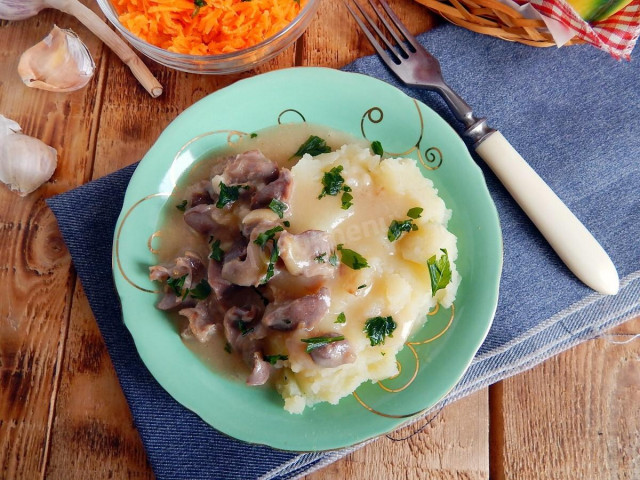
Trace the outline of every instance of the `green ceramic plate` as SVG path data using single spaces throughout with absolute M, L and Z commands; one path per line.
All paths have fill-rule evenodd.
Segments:
M 141 162 L 130 182 L 114 237 L 114 278 L 122 304 L 124 320 L 135 341 L 140 356 L 155 378 L 175 399 L 221 432 L 245 441 L 294 451 L 319 451 L 352 445 L 395 429 L 438 402 L 458 382 L 487 334 L 496 308 L 502 261 L 502 244 L 498 217 L 482 174 L 457 134 L 432 110 L 388 84 L 366 76 L 319 68 L 297 68 L 277 71 L 242 80 L 197 102 L 169 125 Z M 463 277 L 453 309 L 437 311 L 400 354 L 402 374 L 381 384 L 366 383 L 337 405 L 319 404 L 300 415 L 287 414 L 278 393 L 266 387 L 252 388 L 212 371 L 185 347 L 170 320 L 154 307 L 156 286 L 148 280 L 148 267 L 156 261 L 151 251 L 160 211 L 181 172 L 225 142 L 229 131 L 251 132 L 290 121 L 304 121 L 327 126 L 372 140 L 380 140 L 386 151 L 415 158 L 425 175 L 432 179 L 453 215 L 448 227 L 458 238 L 458 269 Z

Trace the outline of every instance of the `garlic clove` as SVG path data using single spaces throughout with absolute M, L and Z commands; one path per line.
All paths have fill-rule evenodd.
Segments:
M 57 151 L 40 140 L 21 133 L 20 126 L 14 121 L 0 115 L 0 181 L 8 185 L 11 190 L 16 191 L 19 195 L 24 196 L 34 191 L 38 188 L 52 176 L 57 165 Z
M 42 9 L 47 8 L 46 1 L 42 0 L 0 0 L 0 19 L 12 21 L 21 20 L 37 15 Z
M 75 33 L 70 30 L 64 30 L 55 26 L 46 38 L 23 53 L 18 64 L 18 72 L 24 82 L 27 86 L 55 92 L 70 92 L 84 87 L 93 76 L 95 69 L 95 64 L 88 49 Z

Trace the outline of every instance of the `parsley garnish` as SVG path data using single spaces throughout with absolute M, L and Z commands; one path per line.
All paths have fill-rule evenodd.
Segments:
M 276 233 L 284 230 L 282 226 L 276 226 L 264 232 L 260 233 L 254 241 L 254 243 L 262 247 L 270 240 L 274 239 Z
M 325 172 L 322 179 L 322 183 L 324 187 L 321 193 L 317 198 L 320 199 L 327 195 L 336 196 L 343 188 L 344 183 L 344 179 L 341 174 L 344 166 L 340 165 L 333 168 L 328 172 Z
M 241 188 L 244 189 L 250 188 L 245 185 L 239 185 L 227 186 L 221 181 L 219 185 L 220 189 L 220 193 L 216 205 L 217 208 L 222 209 L 228 204 L 232 203 L 238 200 Z
M 174 291 L 177 297 L 182 295 L 182 289 L 187 276 L 186 274 L 182 276 L 177 278 L 169 278 L 167 281 L 167 285 L 169 285 Z
M 335 267 L 338 265 L 338 257 L 335 251 L 333 251 L 329 257 L 329 259 L 328 260 L 331 265 Z
M 341 262 L 354 270 L 358 270 L 364 268 L 369 267 L 367 260 L 362 256 L 356 252 L 350 249 L 343 248 L 342 243 L 337 247 L 341 254 Z
M 381 156 L 383 155 L 384 151 L 383 146 L 382 148 L 381 142 L 376 140 L 371 143 L 371 148 L 374 154 Z
M 416 219 L 421 217 L 421 213 L 423 212 L 423 208 L 419 207 L 413 207 L 415 208 L 411 208 L 407 213 L 407 216 L 413 219 Z
M 366 288 L 367 285 L 365 284 L 363 284 L 359 286 L 358 285 L 357 289 L 362 289 Z
M 176 205 L 176 208 L 181 211 L 184 212 L 186 209 L 187 204 L 188 204 L 187 200 L 183 200 L 180 204 Z
M 290 222 L 288 221 L 283 221 L 283 225 L 288 228 L 290 227 Z
M 314 350 L 321 347 L 325 346 L 331 343 L 344 340 L 345 337 L 342 335 L 332 337 L 326 336 L 321 336 L 304 339 L 301 339 L 302 342 L 307 343 L 306 352 L 309 353 Z
M 317 199 L 320 199 L 327 195 L 336 196 L 341 192 L 343 192 L 341 198 L 341 208 L 347 210 L 352 204 L 353 196 L 350 192 L 353 190 L 349 186 L 344 184 L 344 179 L 341 174 L 343 170 L 343 166 L 339 165 L 324 173 L 322 180 L 323 188 Z
M 273 238 L 271 243 L 273 244 L 268 266 L 267 267 L 267 271 L 265 277 L 261 283 L 266 283 L 274 276 L 275 272 L 275 265 L 277 261 L 279 254 L 277 243 L 277 239 Z
M 262 293 L 258 288 L 254 286 L 253 288 L 254 290 L 258 295 L 261 299 L 263 303 L 265 306 L 269 304 L 269 299 L 265 297 Z
M 375 346 L 379 344 L 384 343 L 387 336 L 392 337 L 392 333 L 396 329 L 397 325 L 391 316 L 385 317 L 378 316 L 378 317 L 369 318 L 365 323 L 365 326 L 363 330 L 366 334 L 370 341 L 371 346 Z
M 178 297 L 182 296 L 183 301 L 189 294 L 193 298 L 201 300 L 207 297 L 211 293 L 211 288 L 206 279 L 202 279 L 198 285 L 191 289 L 183 289 L 187 274 L 177 278 L 169 278 L 166 285 L 170 286 Z
M 191 17 L 193 18 L 198 15 L 200 8 L 207 5 L 207 3 L 203 0 L 194 0 L 194 3 L 195 7 L 193 12 L 192 13 Z
M 250 138 L 255 138 L 259 135 L 256 133 L 251 133 L 250 136 Z
M 337 317 L 336 321 L 334 323 L 338 324 L 342 324 L 346 323 L 346 317 L 343 311 Z
M 302 144 L 296 152 L 290 159 L 303 156 L 304 154 L 308 154 L 312 156 L 316 156 L 325 153 L 329 153 L 331 149 L 326 143 L 324 139 L 314 135 L 312 135 Z
M 418 226 L 413 223 L 413 220 L 421 217 L 421 213 L 423 212 L 423 208 L 419 207 L 415 207 L 408 210 L 407 215 L 409 219 L 403 221 L 395 220 L 392 221 L 389 227 L 387 236 L 389 241 L 392 242 L 396 240 L 401 236 L 403 232 L 408 232 L 418 230 Z
M 282 226 L 277 226 L 259 234 L 254 243 L 264 248 L 265 244 L 269 241 L 272 241 L 272 248 L 266 274 L 261 283 L 264 284 L 275 275 L 275 265 L 278 259 L 279 252 L 275 235 L 276 233 L 284 230 Z
M 254 328 L 247 328 L 248 322 L 245 322 L 241 320 L 237 320 L 236 322 L 236 326 L 237 328 L 240 332 L 242 336 L 245 336 L 254 330 Z
M 389 241 L 392 242 L 396 240 L 401 236 L 403 232 L 408 232 L 418 229 L 417 225 L 414 224 L 412 219 L 407 219 L 409 220 L 401 221 L 393 220 L 389 227 L 387 236 Z
M 199 300 L 203 300 L 209 295 L 211 291 L 211 287 L 206 279 L 202 279 L 196 287 L 188 290 L 188 294 L 192 297 Z
M 211 248 L 211 253 L 208 257 L 217 261 L 221 261 L 223 260 L 224 252 L 220 247 L 220 240 L 216 239 L 213 237 L 210 238 Z
M 283 355 L 277 354 L 275 355 L 264 355 L 264 360 L 272 365 L 276 364 L 278 360 L 288 360 L 288 355 Z
M 345 191 L 342 195 L 341 200 L 341 208 L 345 210 L 346 210 L 351 206 L 354 204 L 350 201 L 353 200 L 353 196 L 349 193 Z
M 274 198 L 274 200 L 273 198 L 268 206 L 273 212 L 277 214 L 280 219 L 282 219 L 285 211 L 288 209 L 288 205 L 283 202 L 279 200 Z
M 448 257 L 447 249 L 440 249 L 443 253 L 438 260 L 435 255 L 428 259 L 427 264 L 429 271 L 431 283 L 432 297 L 438 290 L 443 289 L 448 285 L 451 280 L 451 269 Z
M 315 257 L 314 260 L 319 263 L 325 263 L 325 261 L 324 257 L 327 255 L 326 252 L 323 252 Z

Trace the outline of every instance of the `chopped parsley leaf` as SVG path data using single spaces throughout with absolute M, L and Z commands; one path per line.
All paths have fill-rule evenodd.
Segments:
M 440 249 L 443 253 L 438 260 L 435 255 L 428 259 L 427 264 L 429 271 L 431 283 L 432 297 L 439 290 L 445 288 L 451 280 L 451 276 L 452 274 L 448 254 L 446 249 Z
M 220 247 L 220 240 L 218 239 L 214 239 L 214 237 L 211 237 L 210 241 L 211 245 L 211 253 L 208 257 L 217 261 L 222 261 L 225 253 Z
M 338 245 L 338 249 L 341 253 L 341 262 L 354 270 L 358 270 L 364 268 L 369 267 L 367 260 L 361 255 L 354 251 L 350 249 L 343 248 L 343 245 Z
M 194 10 L 191 15 L 192 19 L 193 18 L 198 15 L 200 8 L 207 5 L 208 4 L 204 1 L 206 0 L 194 0 L 194 4 L 195 6 Z
M 237 320 L 239 321 L 236 321 L 236 326 L 237 328 L 240 332 L 242 336 L 245 336 L 254 330 L 254 328 L 247 328 L 248 322 L 245 322 L 241 320 Z
M 263 284 L 268 282 L 275 274 L 275 265 L 277 261 L 279 254 L 277 243 L 277 239 L 273 238 L 272 240 L 273 246 L 269 261 L 269 263 L 267 267 L 267 271 L 265 277 L 262 282 Z
M 338 257 L 335 251 L 333 251 L 329 257 L 329 259 L 328 260 L 331 265 L 335 267 L 338 265 Z
M 282 361 L 288 360 L 288 355 L 283 355 L 277 354 L 275 355 L 264 355 L 264 360 L 272 365 L 274 365 L 280 360 L 284 360 Z
M 241 188 L 246 189 L 250 187 L 243 185 L 239 185 L 227 186 L 221 181 L 219 185 L 220 189 L 219 197 L 215 206 L 220 209 L 224 208 L 228 204 L 230 204 L 238 200 Z
M 211 287 L 206 279 L 202 279 L 195 288 L 189 289 L 188 292 L 191 297 L 200 300 L 206 299 L 211 292 Z
M 353 196 L 349 193 L 346 191 L 342 194 L 341 201 L 341 208 L 346 211 L 349 207 L 353 205 L 353 202 L 350 201 L 353 200 Z
M 344 179 L 341 174 L 344 166 L 340 165 L 333 168 L 329 171 L 324 173 L 322 180 L 323 188 L 320 195 L 319 194 L 318 199 L 320 199 L 327 195 L 335 196 L 342 191 L 344 183 Z
M 250 136 L 250 138 L 255 138 L 259 135 L 256 133 L 251 133 Z
M 343 311 L 337 317 L 336 321 L 334 323 L 338 324 L 342 324 L 346 323 L 346 317 Z
M 269 304 L 269 299 L 265 297 L 262 293 L 258 288 L 254 286 L 253 288 L 254 290 L 258 295 L 261 299 L 263 303 L 265 306 Z
M 280 219 L 282 219 L 285 211 L 288 209 L 288 205 L 283 202 L 279 200 L 274 198 L 275 199 L 272 199 L 268 206 L 273 212 L 277 214 Z
M 412 219 L 408 219 L 404 221 L 393 220 L 390 225 L 388 230 L 387 237 L 390 242 L 397 240 L 401 236 L 403 232 L 408 232 L 418 229 L 417 225 L 414 224 Z
M 392 337 L 392 333 L 396 329 L 397 325 L 391 316 L 386 317 L 378 316 L 366 320 L 364 329 L 363 329 L 370 341 L 371 346 L 375 346 L 385 342 L 386 336 Z
M 314 135 L 311 135 L 299 148 L 296 152 L 291 158 L 297 157 L 301 157 L 305 154 L 308 154 L 312 156 L 316 156 L 324 153 L 328 153 L 332 150 L 326 143 L 324 139 Z
M 407 216 L 413 219 L 416 219 L 421 217 L 421 213 L 423 212 L 423 208 L 419 207 L 413 207 L 415 208 L 411 208 L 407 213 Z
M 363 284 L 359 286 L 358 285 L 357 289 L 362 289 L 366 288 L 367 285 L 365 284 Z
M 325 346 L 331 343 L 344 340 L 345 337 L 342 335 L 330 337 L 328 336 L 321 336 L 304 339 L 301 339 L 302 342 L 307 343 L 306 352 L 309 353 L 314 350 L 321 347 Z
M 182 289 L 187 276 L 186 274 L 182 276 L 177 278 L 169 278 L 167 281 L 167 285 L 169 285 L 173 290 L 178 297 L 182 295 Z
M 183 212 L 186 210 L 186 206 L 187 206 L 188 202 L 187 200 L 183 200 L 180 204 L 176 205 L 176 208 L 181 211 Z
M 284 230 L 282 226 L 276 226 L 264 232 L 260 233 L 254 241 L 254 243 L 262 247 L 270 240 L 274 239 L 276 233 Z
M 319 263 L 325 263 L 325 261 L 324 257 L 327 255 L 326 252 L 323 252 L 315 257 L 314 260 Z
M 384 151 L 383 146 L 382 148 L 381 142 L 376 140 L 371 143 L 371 150 L 372 150 L 374 154 L 381 156 L 383 155 Z
M 283 221 L 283 225 L 288 228 L 290 227 L 290 222 L 288 221 Z

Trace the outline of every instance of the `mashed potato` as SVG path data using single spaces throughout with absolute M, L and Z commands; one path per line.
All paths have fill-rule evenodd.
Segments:
M 356 361 L 331 368 L 318 367 L 312 360 L 300 340 L 310 335 L 306 331 L 297 331 L 286 340 L 289 363 L 284 375 L 276 380 L 276 387 L 285 400 L 285 409 L 292 413 L 301 413 L 305 407 L 324 401 L 335 404 L 365 381 L 378 381 L 397 374 L 396 356 L 407 339 L 424 324 L 427 312 L 438 303 L 448 308 L 455 298 L 460 279 L 454 263 L 457 257 L 456 237 L 445 228 L 451 215 L 430 180 L 423 176 L 413 160 L 398 158 L 381 159 L 367 148 L 355 145 L 345 145 L 337 151 L 313 157 L 305 155 L 292 170 L 295 187 L 287 216 L 293 234 L 312 229 L 327 231 L 337 244 L 356 252 L 366 259 L 368 267 L 355 270 L 344 264 L 340 265 L 338 273 L 328 284 L 331 299 L 329 311 L 315 327 L 314 331 L 335 333 L 344 336 L 353 349 Z M 353 205 L 346 210 L 342 208 L 341 195 L 319 198 L 324 174 L 339 166 L 343 167 L 341 174 L 351 191 Z M 444 249 L 447 253 L 451 271 L 450 282 L 433 296 L 427 260 L 434 256 L 440 259 Z M 374 347 L 363 330 L 367 319 L 390 316 L 397 325 L 395 331 Z M 418 229 L 402 233 L 399 239 L 390 242 L 387 236 L 391 221 L 408 221 L 408 210 L 422 208 L 421 216 L 411 221 Z M 335 323 L 342 313 L 345 323 Z

